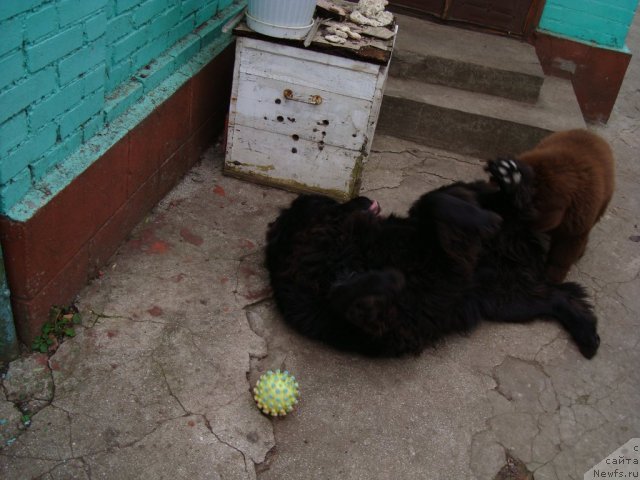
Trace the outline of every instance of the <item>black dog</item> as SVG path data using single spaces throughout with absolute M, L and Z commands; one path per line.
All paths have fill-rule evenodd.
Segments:
M 321 195 L 301 195 L 268 227 L 266 261 L 276 302 L 286 322 L 303 334 L 342 349 L 383 356 L 418 353 L 448 332 L 468 331 L 483 319 L 508 322 L 525 322 L 540 317 L 554 318 L 568 331 L 585 357 L 594 357 L 599 345 L 595 318 L 583 287 L 575 283 L 553 284 L 545 280 L 545 251 L 542 240 L 529 230 L 533 213 L 531 172 L 513 162 L 498 160 L 487 165 L 493 182 L 456 183 L 425 194 L 411 207 L 408 217 L 379 217 L 379 204 L 362 196 L 342 204 Z

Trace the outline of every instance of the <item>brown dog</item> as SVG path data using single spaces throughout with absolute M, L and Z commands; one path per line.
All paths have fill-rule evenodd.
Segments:
M 588 240 L 589 232 L 605 212 L 614 191 L 614 158 L 608 143 L 601 137 L 587 130 L 570 130 L 552 134 L 541 141 L 536 147 L 519 155 L 516 159 L 532 168 L 535 185 L 534 204 L 537 211 L 534 227 L 537 231 L 546 232 L 551 236 L 547 262 L 547 278 L 554 282 L 562 282 L 570 268 L 584 253 Z

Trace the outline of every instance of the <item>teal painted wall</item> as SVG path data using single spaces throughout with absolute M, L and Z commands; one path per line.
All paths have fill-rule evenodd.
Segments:
M 100 138 L 129 108 L 145 99 L 150 93 L 172 77 L 189 75 L 183 68 L 201 52 L 222 39 L 221 27 L 244 7 L 244 0 L 0 0 L 0 214 L 24 221 L 42 204 L 24 200 L 43 191 L 42 199 L 61 189 L 95 159 L 101 148 L 86 152 L 78 167 L 68 167 L 69 159 L 84 147 Z M 136 121 L 130 122 L 120 128 L 133 128 Z M 56 175 L 56 169 L 65 171 L 65 175 Z M 226 35 L 224 42 L 231 42 L 230 35 Z M 20 214 L 11 212 L 19 206 Z M 173 93 L 169 87 L 166 96 Z
M 547 0 L 537 29 L 603 47 L 626 51 L 625 41 L 638 4 L 638 0 Z

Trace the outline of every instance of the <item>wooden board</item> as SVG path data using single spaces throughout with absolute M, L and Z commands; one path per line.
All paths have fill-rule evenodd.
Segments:
M 321 149 L 317 143 L 303 139 L 294 142 L 289 136 L 243 126 L 237 124 L 232 132 L 233 144 L 232 158 L 225 160 L 225 171 L 244 174 L 244 177 L 249 179 L 253 176 L 268 184 L 285 188 L 289 186 L 306 186 L 309 191 L 331 192 L 336 196 L 349 197 L 355 180 L 354 172 L 362 153 L 329 145 Z
M 240 52 L 240 72 L 277 80 L 282 82 L 303 85 L 313 89 L 336 92 L 356 98 L 371 99 L 375 90 L 375 79 L 380 69 L 376 65 L 317 52 L 302 50 L 298 48 L 249 39 L 243 39 L 243 48 Z
M 315 95 L 322 97 L 322 102 L 319 106 L 301 101 L 287 100 L 283 95 L 283 84 L 275 80 L 242 73 L 238 90 L 236 124 L 278 133 L 294 138 L 298 138 L 354 150 L 358 150 L 364 144 L 367 128 L 367 123 L 371 108 L 371 100 L 367 101 L 335 93 L 315 89 L 287 82 L 284 86 L 294 90 L 296 95 L 305 98 Z

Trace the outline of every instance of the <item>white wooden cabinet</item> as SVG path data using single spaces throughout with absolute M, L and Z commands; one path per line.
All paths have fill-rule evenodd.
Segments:
M 361 170 L 368 157 L 380 109 L 388 66 L 303 48 L 254 38 L 239 37 L 237 41 L 235 66 L 228 124 L 226 156 L 224 166 L 225 174 L 264 184 L 300 192 L 319 192 L 341 199 L 348 199 L 359 192 Z

